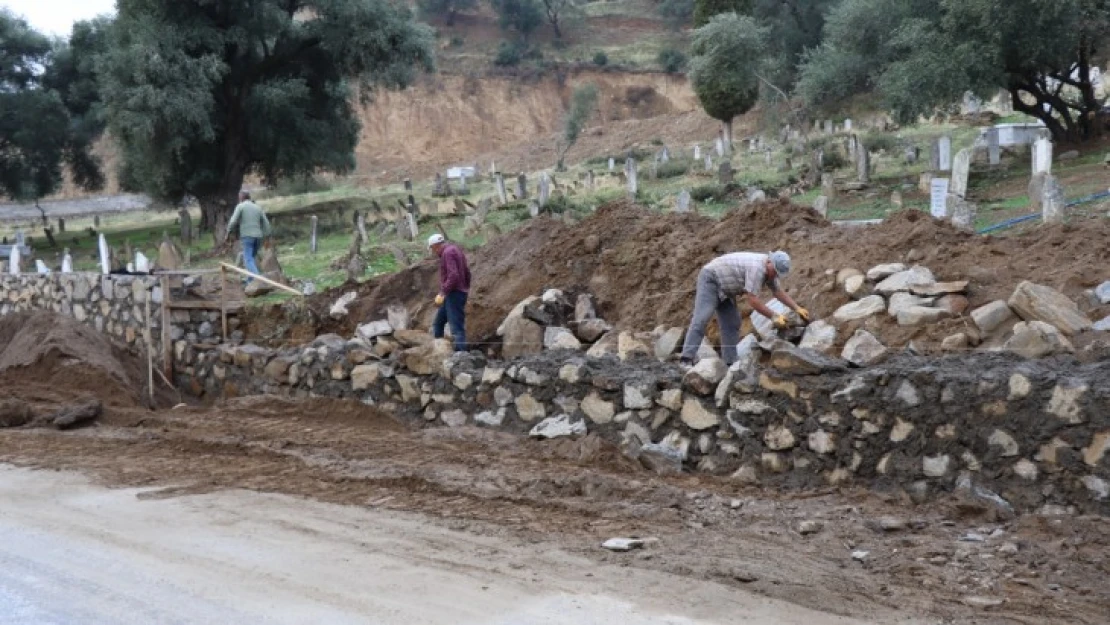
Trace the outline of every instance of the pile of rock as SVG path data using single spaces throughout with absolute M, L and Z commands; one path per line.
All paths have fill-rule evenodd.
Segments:
M 854 300 L 833 312 L 830 323 L 818 322 L 809 327 L 801 345 L 825 352 L 831 351 L 836 341 L 836 326 L 886 313 L 902 326 L 921 326 L 964 315 L 969 309 L 967 294 L 969 284 L 967 280 L 940 282 L 926 266 L 892 263 L 873 267 L 866 274 L 854 268 L 842 269 L 836 276 L 836 286 Z M 1054 289 L 1026 281 L 1017 286 L 1009 300 L 997 300 L 970 311 L 968 329 L 945 338 L 941 344 L 941 350 L 950 351 L 978 347 L 982 349 L 1010 351 L 1031 358 L 1073 351 L 1069 337 L 1097 327 L 1079 309 L 1076 303 Z M 841 355 L 846 360 L 860 366 L 876 364 L 886 356 L 887 350 L 870 332 L 860 329 L 847 343 Z M 1110 283 L 1106 283 L 1106 300 L 1110 303 Z M 1110 318 L 1099 323 L 1110 329 Z M 1096 289 L 1091 298 L 1098 298 Z

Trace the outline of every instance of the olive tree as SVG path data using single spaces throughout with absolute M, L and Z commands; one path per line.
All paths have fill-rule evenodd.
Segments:
M 307 175 L 319 170 L 351 172 L 360 126 L 356 114 L 356 96 L 367 99 L 376 88 L 400 88 L 410 83 L 419 69 L 432 69 L 432 32 L 413 21 L 407 7 L 387 0 L 281 0 L 182 2 L 178 0 L 118 0 L 118 16 L 99 66 L 105 113 L 113 136 L 119 141 L 125 167 L 150 195 L 175 201 L 188 195 L 196 197 L 202 210 L 202 226 L 211 230 L 218 244 L 222 242 L 226 224 L 245 176 L 256 173 L 268 181 Z

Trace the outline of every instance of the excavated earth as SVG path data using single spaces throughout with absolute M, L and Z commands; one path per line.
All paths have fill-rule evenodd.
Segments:
M 143 496 L 167 497 L 239 488 L 291 494 L 333 503 L 417 512 L 452 528 L 489 536 L 509 536 L 536 544 L 537 549 L 561 549 L 601 562 L 663 571 L 696 580 L 712 580 L 820 610 L 879 623 L 913 622 L 979 624 L 1052 623 L 1104 624 L 1110 601 L 1110 528 L 1105 518 L 1079 516 L 1060 510 L 1000 522 L 977 507 L 946 499 L 917 507 L 904 496 L 837 487 L 790 494 L 709 476 L 656 477 L 623 458 L 617 449 L 592 435 L 578 440 L 540 442 L 505 433 L 468 427 L 415 429 L 361 403 L 324 399 L 294 401 L 267 397 L 239 398 L 208 407 L 142 408 L 144 363 L 70 320 L 47 313 L 6 318 L 0 324 L 0 395 L 26 401 L 39 413 L 94 396 L 106 403 L 105 415 L 91 427 L 66 432 L 30 426 L 0 430 L 0 461 L 24 467 L 83 471 L 108 485 L 162 487 Z M 643 550 L 622 554 L 604 552 L 598 544 L 614 536 L 652 538 Z
M 834 285 L 835 272 L 852 267 L 864 272 L 877 264 L 897 262 L 925 265 L 942 281 L 970 280 L 968 297 L 971 308 L 999 299 L 1007 299 L 1021 281 L 1028 280 L 1060 290 L 1073 299 L 1105 280 L 1104 269 L 1110 262 L 1110 223 L 1103 219 L 1043 227 L 1014 237 L 977 236 L 918 211 L 902 211 L 871 227 L 847 227 L 831 224 L 813 211 L 781 200 L 740 207 L 718 220 L 692 214 L 659 214 L 623 200 L 606 205 L 579 223 L 571 225 L 543 216 L 469 253 L 474 280 L 468 308 L 468 333 L 473 342 L 496 344 L 495 329 L 520 300 L 549 288 L 592 293 L 600 316 L 622 330 L 649 331 L 660 325 L 684 326 L 689 322 L 697 273 L 711 258 L 727 252 L 784 249 L 793 255 L 794 271 L 784 283 L 789 293 L 819 317 L 828 316 L 851 299 Z M 385 318 L 385 307 L 396 300 L 405 304 L 422 328 L 431 323 L 431 299 L 438 287 L 435 262 L 429 260 L 406 270 L 359 284 L 347 284 L 314 297 L 315 331 L 351 336 L 358 324 Z M 888 346 L 901 347 L 913 340 L 920 347 L 938 346 L 942 338 L 969 328 L 970 318 L 958 317 L 925 327 L 900 327 L 887 315 L 879 315 L 866 326 Z M 333 301 L 353 289 L 360 294 L 348 317 L 335 322 L 326 315 Z M 1110 313 L 1110 305 L 1088 311 L 1095 321 Z M 267 314 L 267 325 L 284 314 L 275 309 Z M 840 332 L 841 342 L 851 336 L 854 326 Z

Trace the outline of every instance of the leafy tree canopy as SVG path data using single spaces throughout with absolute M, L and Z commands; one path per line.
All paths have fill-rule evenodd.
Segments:
M 447 26 L 452 26 L 458 13 L 462 11 L 472 10 L 477 8 L 478 4 L 477 0 L 417 0 L 417 4 L 421 17 L 428 19 L 443 19 Z
M 692 38 L 689 77 L 696 95 L 707 114 L 723 123 L 726 143 L 731 143 L 731 122 L 737 116 L 747 112 L 755 105 L 759 95 L 759 81 L 756 71 L 762 59 L 766 30 L 757 24 L 753 18 L 732 13 L 726 13 L 715 16 L 706 24 L 695 31 Z
M 87 113 L 77 102 L 78 98 L 68 98 L 75 79 L 60 70 L 67 48 L 61 43 L 57 51 L 49 39 L 6 10 L 0 10 L 0 195 L 15 199 L 36 200 L 57 190 L 63 179 L 62 164 L 70 164 L 77 182 L 89 190 L 99 188 L 103 182 L 98 163 L 88 152 L 89 145 L 80 118 Z M 67 106 L 70 102 L 75 105 L 72 118 Z
M 368 98 L 376 87 L 398 88 L 410 83 L 418 69 L 432 69 L 432 35 L 429 28 L 413 22 L 407 8 L 386 0 L 282 0 L 182 2 L 178 0 L 120 0 L 108 48 L 99 61 L 101 93 L 112 132 L 121 144 L 125 167 L 155 196 L 176 201 L 189 194 L 201 203 L 204 224 L 219 240 L 245 175 L 254 171 L 268 180 L 306 175 L 320 169 L 343 173 L 352 170 L 359 129 L 352 96 Z
M 515 31 L 522 39 L 527 40 L 543 23 L 545 19 L 544 9 L 538 0 L 490 0 L 491 6 L 498 15 L 500 27 L 507 31 Z
M 597 87 L 592 83 L 587 83 L 576 88 L 572 95 L 570 107 L 565 121 L 562 146 L 559 152 L 559 158 L 557 167 L 561 172 L 564 168 L 564 162 L 566 153 L 577 141 L 583 129 L 596 110 L 599 92 Z
M 707 24 L 714 16 L 729 13 L 736 13 L 742 15 L 750 15 L 752 8 L 752 0 L 695 0 L 693 10 L 694 27 L 699 28 Z
M 1015 0 L 1004 3 L 988 0 L 844 0 L 828 15 L 823 43 L 804 56 L 797 91 L 811 108 L 831 108 L 859 92 L 874 92 L 901 122 L 910 122 L 956 101 L 968 90 L 990 97 L 999 88 L 1009 89 L 1015 109 L 1041 119 L 1058 139 L 1080 140 L 1092 135 L 1095 113 L 1102 104 L 1095 96 L 1090 74 L 1110 23 L 1110 0 Z

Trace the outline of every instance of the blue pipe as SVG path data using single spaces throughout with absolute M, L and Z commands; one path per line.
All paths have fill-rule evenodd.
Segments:
M 1041 214 L 1033 214 L 1024 216 L 1013 218 L 985 228 L 978 231 L 978 234 L 985 234 L 1010 227 L 1024 222 L 1039 218 Z M 1065 207 L 1071 207 L 1082 204 L 1105 198 L 1110 198 L 1110 191 L 1105 191 L 1071 201 L 1066 203 Z

